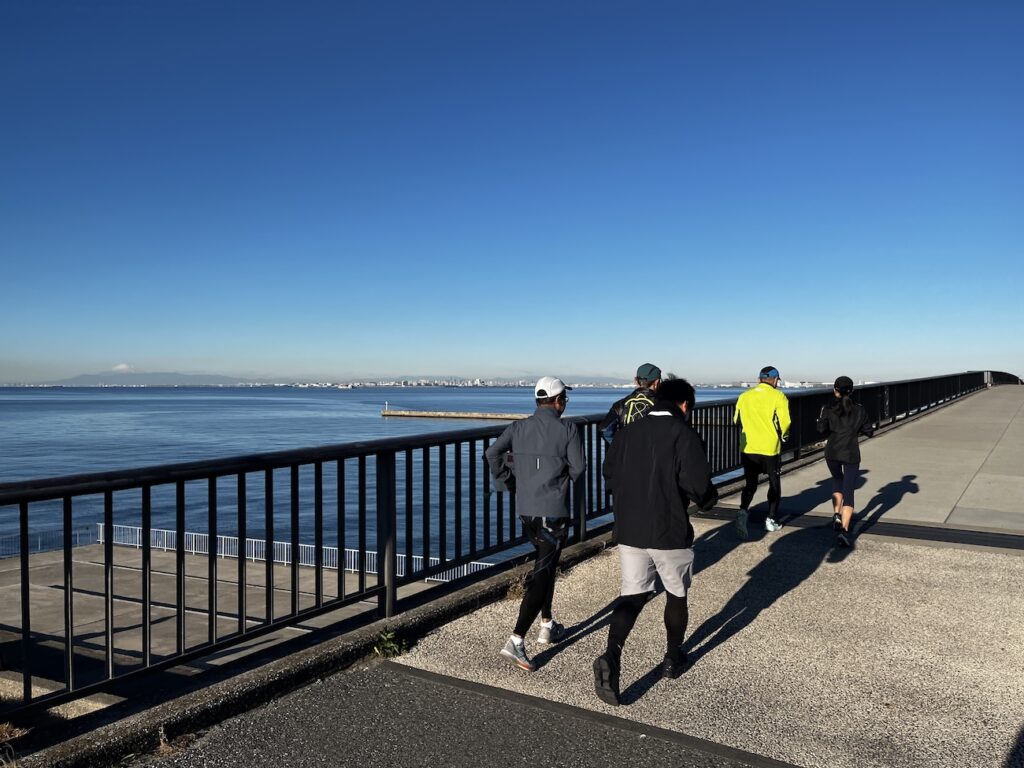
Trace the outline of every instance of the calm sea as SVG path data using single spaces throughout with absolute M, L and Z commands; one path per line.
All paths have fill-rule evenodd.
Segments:
M 384 406 L 402 409 L 517 413 L 533 412 L 532 390 L 525 388 L 360 388 L 345 390 L 317 388 L 0 388 L 0 483 L 82 473 L 122 469 L 449 430 L 501 423 L 492 421 L 384 418 L 379 415 Z M 571 391 L 567 415 L 602 414 L 626 389 L 582 388 Z M 698 401 L 735 397 L 740 390 L 715 389 L 698 391 Z M 8 533 L 16 518 L 16 509 L 0 509 L 0 533 Z

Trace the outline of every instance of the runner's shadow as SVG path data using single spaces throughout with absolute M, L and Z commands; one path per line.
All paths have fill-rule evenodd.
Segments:
M 1008 752 L 1004 768 L 1024 768 L 1024 727 L 1023 725 L 1018 734 L 1015 746 Z
M 620 703 L 623 705 L 629 705 L 634 703 L 655 686 L 662 677 L 662 666 L 659 664 L 642 676 L 633 682 L 625 689 L 620 693 Z
M 772 544 L 769 555 L 748 572 L 749 578 L 718 613 L 708 619 L 690 635 L 685 644 L 691 664 L 695 664 L 705 655 L 728 641 L 755 621 L 759 615 L 786 594 L 800 585 L 818 569 L 833 547 L 834 537 L 831 528 L 818 527 L 798 528 L 778 537 Z
M 728 522 L 711 529 L 702 534 L 694 540 L 693 547 L 695 553 L 694 566 L 694 575 L 698 574 L 712 567 L 743 543 L 736 534 L 732 523 Z
M 857 532 L 858 536 L 873 527 L 883 515 L 898 505 L 907 494 L 917 494 L 920 489 L 916 482 L 917 476 L 908 474 L 903 476 L 900 480 L 891 482 L 880 488 L 872 498 L 855 518 L 862 521 Z
M 833 489 L 831 474 L 816 483 L 813 487 L 807 488 L 793 496 L 784 496 L 780 503 L 780 522 L 785 522 L 802 516 L 824 504 L 831 504 Z M 865 476 L 869 473 L 869 470 L 861 469 L 854 485 L 855 489 L 861 488 L 866 482 Z
M 613 600 L 590 616 L 566 628 L 566 636 L 558 643 L 547 648 L 533 657 L 534 662 L 539 669 L 565 649 L 587 636 L 609 625 L 611 615 L 617 600 Z

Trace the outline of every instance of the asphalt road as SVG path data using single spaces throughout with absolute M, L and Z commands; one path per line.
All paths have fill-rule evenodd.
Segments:
M 442 679 L 396 665 L 380 662 L 364 665 L 328 678 L 199 734 L 194 742 L 169 746 L 163 755 L 142 756 L 130 765 L 195 768 L 271 766 L 275 768 L 437 766 L 476 768 L 483 766 L 564 766 L 568 768 L 620 768 L 631 764 L 651 768 L 738 768 L 742 766 L 781 766 L 785 764 L 759 758 L 609 716 L 536 700 L 517 694 Z

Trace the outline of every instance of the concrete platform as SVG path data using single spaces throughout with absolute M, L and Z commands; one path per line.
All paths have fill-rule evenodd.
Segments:
M 36 642 L 33 671 L 33 689 L 35 696 L 64 689 L 64 604 L 63 551 L 37 553 L 30 557 L 30 593 L 33 631 Z M 102 545 L 92 544 L 73 549 L 75 674 L 78 687 L 105 679 L 104 567 Z M 141 550 L 117 545 L 114 549 L 113 660 L 117 675 L 142 667 L 142 607 Z M 174 678 L 190 677 L 258 652 L 350 617 L 376 613 L 376 598 L 370 601 L 360 601 L 173 667 L 167 674 Z M 23 691 L 21 668 L 21 614 L 19 558 L 0 559 L 0 593 L 13 597 L 0 602 L 0 641 L 3 645 L 5 667 L 0 670 L 0 703 L 20 701 Z M 153 551 L 151 575 L 151 652 L 154 660 L 173 656 L 177 641 L 175 552 Z M 185 555 L 185 648 L 199 647 L 208 640 L 209 610 L 208 562 L 206 556 Z M 223 558 L 218 561 L 217 632 L 223 638 L 237 631 L 237 559 Z M 247 628 L 261 625 L 266 614 L 266 590 L 264 562 L 249 562 L 246 574 Z M 275 617 L 287 616 L 291 611 L 291 567 L 279 564 L 274 569 L 273 597 Z M 112 692 L 83 698 L 62 706 L 57 712 L 72 717 L 118 703 L 125 697 Z M 313 568 L 299 568 L 299 609 L 315 607 L 315 574 Z M 338 572 L 324 569 L 324 600 L 334 599 L 338 593 Z M 359 586 L 358 574 L 344 573 L 345 595 L 357 594 Z M 430 588 L 427 583 L 414 583 L 401 588 L 403 597 Z M 366 588 L 376 587 L 376 575 L 366 574 Z

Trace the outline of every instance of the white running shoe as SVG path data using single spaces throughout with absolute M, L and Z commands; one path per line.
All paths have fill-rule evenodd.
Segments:
M 525 650 L 525 644 L 521 642 L 517 644 L 511 637 L 509 639 L 499 654 L 508 659 L 519 668 L 532 673 L 536 668 L 534 662 L 530 660 Z
M 553 644 L 562 640 L 565 636 L 566 632 L 564 626 L 556 621 L 553 621 L 551 626 L 547 627 L 542 624 L 536 641 L 541 644 Z
M 765 530 L 768 532 L 775 532 L 780 530 L 783 526 L 772 518 L 768 517 L 765 522 Z

